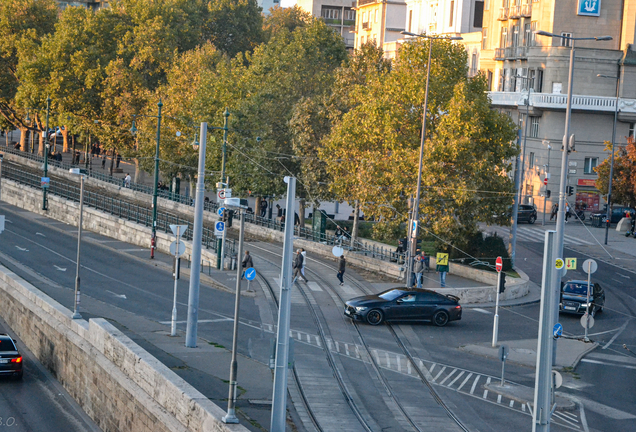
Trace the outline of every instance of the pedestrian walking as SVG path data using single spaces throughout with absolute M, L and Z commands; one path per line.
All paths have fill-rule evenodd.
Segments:
M 449 266 L 448 264 L 444 265 L 439 265 L 439 263 L 436 267 L 436 271 L 440 274 L 440 283 L 442 288 L 446 287 L 446 276 L 449 270 Z
M 130 188 L 131 184 L 131 177 L 129 173 L 127 173 L 125 177 L 124 182 L 126 188 Z
M 569 203 L 566 202 L 565 211 L 565 223 L 567 223 L 570 216 L 570 210 Z
M 106 155 L 104 154 L 102 158 L 102 163 L 101 161 L 102 169 L 105 169 L 106 159 Z
M 116 168 L 119 168 L 120 163 L 122 158 L 120 154 L 118 153 L 117 152 L 116 159 Z
M 299 249 L 294 260 L 293 265 L 294 273 L 292 283 L 294 283 L 299 276 L 306 282 L 307 282 L 307 280 L 304 276 L 301 271 L 303 266 L 304 260 L 304 258 L 300 249 Z
M 241 264 L 243 269 L 241 277 L 242 280 L 244 278 L 245 272 L 248 268 L 252 268 L 253 266 L 253 261 L 249 251 L 246 251 Z
M 422 279 L 424 267 L 423 255 L 417 255 L 414 260 L 413 272 L 415 275 L 415 279 L 417 286 L 417 288 L 422 288 Z
M 558 204 L 554 203 L 551 209 L 550 220 L 552 220 L 555 218 L 556 218 L 558 211 Z
M 340 282 L 339 286 L 343 286 L 344 284 L 343 276 L 344 276 L 346 265 L 346 261 L 344 255 L 341 255 L 338 262 L 338 268 L 337 277 Z
M 303 247 L 302 249 L 301 247 L 301 255 L 303 256 L 303 260 L 301 269 L 301 273 L 306 283 L 307 281 L 305 274 L 306 262 L 306 252 Z
M 261 205 L 260 209 L 261 213 L 260 215 L 263 219 L 266 215 L 267 209 L 268 208 L 268 204 L 266 199 L 264 199 L 261 201 Z

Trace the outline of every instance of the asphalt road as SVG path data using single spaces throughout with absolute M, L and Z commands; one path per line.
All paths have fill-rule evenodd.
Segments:
M 7 333 L 17 340 L 17 345 L 23 357 L 24 365 L 24 375 L 22 381 L 7 377 L 0 377 L 0 431 L 23 432 L 95 432 L 102 431 L 82 410 L 62 386 L 37 360 L 8 327 L 4 321 L 0 320 L 0 333 Z

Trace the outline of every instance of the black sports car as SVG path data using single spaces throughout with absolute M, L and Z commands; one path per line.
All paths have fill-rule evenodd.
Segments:
M 23 375 L 22 359 L 23 359 L 17 348 L 13 339 L 8 335 L 0 332 L 0 376 L 12 376 L 21 379 Z
M 378 294 L 359 297 L 354 298 L 346 302 L 344 311 L 345 315 L 353 319 L 367 322 L 372 325 L 378 325 L 385 321 L 430 321 L 439 326 L 443 326 L 452 321 L 461 319 L 462 309 L 458 302 L 459 298 L 451 295 L 443 295 L 430 290 L 422 289 L 393 288 Z
M 585 314 L 589 309 L 592 316 L 598 312 L 602 312 L 605 304 L 605 294 L 603 288 L 597 283 L 590 284 L 590 301 L 588 305 L 587 300 L 587 296 L 588 286 L 587 281 L 581 280 L 572 280 L 563 284 L 561 288 L 560 311 L 563 312 L 578 314 Z

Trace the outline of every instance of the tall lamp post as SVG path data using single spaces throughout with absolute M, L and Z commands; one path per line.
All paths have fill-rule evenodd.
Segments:
M 80 254 L 83 218 L 83 206 L 84 184 L 84 175 L 79 168 L 70 168 L 69 173 L 79 175 L 80 179 L 79 215 L 78 230 L 78 244 L 77 248 L 76 271 L 74 298 L 74 312 L 72 318 L 75 319 L 82 319 L 80 312 L 79 314 L 80 294 Z
M 546 183 L 545 188 L 543 207 L 543 215 L 542 226 L 545 226 L 546 220 L 545 221 L 546 215 L 546 210 L 547 194 L 548 186 Z M 547 174 L 549 174 L 550 164 L 550 155 L 552 147 L 551 146 L 548 141 L 547 147 L 548 151 L 547 165 L 543 165 L 546 167 L 546 177 L 547 179 Z
M 139 117 L 148 117 L 157 118 L 156 143 L 154 174 L 153 196 L 152 205 L 151 250 L 151 254 L 150 258 L 154 260 L 154 253 L 156 246 L 156 235 L 157 213 L 158 182 L 159 180 L 159 163 L 160 141 L 160 132 L 162 115 L 161 113 L 163 104 L 160 99 L 157 105 L 158 107 L 158 112 L 157 116 L 135 115 L 134 118 Z M 130 131 L 134 136 L 137 132 L 137 129 L 135 125 L 135 120 L 133 120 L 133 124 Z
M 45 133 L 44 131 L 45 139 L 44 157 L 43 174 L 43 178 L 48 178 L 48 163 L 49 143 L 48 139 L 49 119 L 51 98 L 47 96 L 46 105 L 46 112 Z M 47 210 L 47 192 L 49 184 L 42 181 L 43 197 L 42 210 Z
M 596 76 L 601 78 L 616 79 L 616 96 L 614 117 L 613 124 L 611 147 L 611 157 L 609 181 L 608 187 L 607 208 L 607 216 L 604 245 L 608 245 L 608 232 L 611 221 L 612 211 L 611 204 L 612 206 L 612 200 L 611 193 L 612 195 L 613 173 L 614 161 L 616 128 L 617 124 L 617 117 L 619 102 L 619 94 L 620 78 L 617 76 L 612 76 L 600 74 Z
M 420 148 L 417 187 L 415 202 L 414 202 L 411 222 L 409 225 L 409 247 L 407 255 L 407 274 L 405 278 L 406 286 L 409 287 L 412 285 L 412 275 L 413 265 L 412 258 L 416 255 L 417 238 L 419 230 L 419 211 L 421 188 L 422 168 L 424 147 L 426 138 L 426 118 L 429 88 L 432 50 L 432 45 L 433 39 L 450 40 L 462 40 L 463 38 L 459 36 L 450 37 L 411 33 L 411 32 L 402 31 L 401 34 L 414 37 L 426 38 L 429 42 L 426 84 L 422 120 L 422 127 Z

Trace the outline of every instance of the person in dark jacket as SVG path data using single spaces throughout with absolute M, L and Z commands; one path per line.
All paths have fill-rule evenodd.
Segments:
M 344 255 L 341 255 L 338 262 L 338 269 L 337 278 L 338 278 L 340 282 L 340 286 L 344 285 L 343 275 L 344 276 L 346 265 L 346 261 Z
M 246 269 L 254 267 L 253 266 L 253 261 L 249 251 L 246 251 L 244 256 L 242 260 L 242 266 L 243 270 L 242 274 L 241 279 L 243 279 L 245 274 Z
M 306 282 L 308 281 L 304 276 L 302 273 L 302 269 L 304 264 L 304 258 L 301 250 L 298 250 L 295 258 L 293 264 L 294 273 L 293 277 L 292 284 L 295 282 L 298 277 L 300 277 Z

